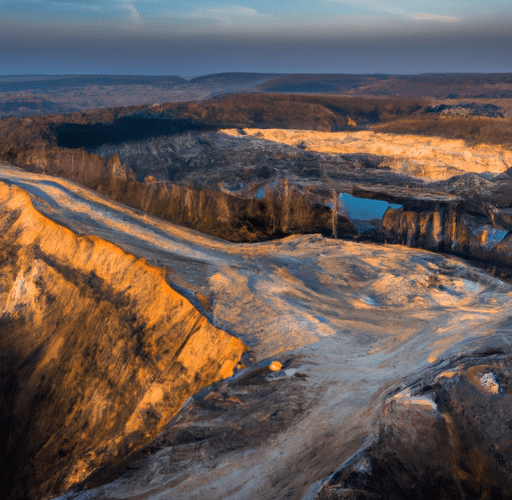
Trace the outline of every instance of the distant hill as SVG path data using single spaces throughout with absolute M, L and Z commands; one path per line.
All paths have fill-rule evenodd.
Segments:
M 189 80 L 174 75 L 160 76 L 120 75 L 26 75 L 0 76 L 0 118 L 11 116 L 29 116 L 87 111 L 98 108 L 128 106 L 172 102 L 199 101 L 240 92 L 246 90 L 254 91 L 256 86 L 279 76 L 275 74 L 243 73 L 221 73 L 193 78 Z
M 184 84 L 188 81 L 178 76 L 152 76 L 130 75 L 83 75 L 61 76 L 48 76 L 37 79 L 33 77 L 0 77 L 0 92 L 28 90 L 37 89 L 46 90 L 50 89 L 80 87 L 91 85 L 107 85 L 111 86 L 126 85 L 141 85 L 164 86 Z
M 213 74 L 196 77 L 191 79 L 189 83 L 198 84 L 196 83 L 209 84 L 232 84 L 249 83 L 253 84 L 260 83 L 263 81 L 267 81 L 270 79 L 279 77 L 280 75 L 276 74 L 258 73 L 253 73 L 233 72 L 231 73 L 223 73 Z
M 0 77 L 0 117 L 15 116 L 28 116 L 85 111 L 102 107 L 113 107 L 158 104 L 174 102 L 198 102 L 240 93 L 313 94 L 353 97 L 406 97 L 416 99 L 508 99 L 512 97 L 512 73 L 486 74 L 437 74 L 403 75 L 374 74 L 366 75 L 336 74 L 289 74 L 233 72 L 207 75 L 186 79 L 174 75 L 162 76 L 116 75 L 17 75 Z
M 257 86 L 258 90 L 268 92 L 303 93 L 333 93 L 358 96 L 366 95 L 375 96 L 432 97 L 445 99 L 468 98 L 512 98 L 512 73 L 486 74 L 456 74 L 388 75 L 384 74 L 364 75 L 329 74 L 321 75 L 315 74 L 287 75 L 271 80 Z

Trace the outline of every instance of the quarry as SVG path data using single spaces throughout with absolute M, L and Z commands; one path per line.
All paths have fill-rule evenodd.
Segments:
M 0 119 L 0 283 L 2 450 L 0 471 L 10 499 L 345 499 L 511 498 L 512 455 L 511 275 L 512 249 L 512 147 L 509 138 L 508 100 L 493 101 L 493 107 L 448 99 L 442 107 L 430 97 L 424 101 L 268 93 L 251 92 L 207 101 L 106 109 L 72 114 Z

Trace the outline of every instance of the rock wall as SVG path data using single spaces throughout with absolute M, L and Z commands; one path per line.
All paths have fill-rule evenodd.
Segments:
M 310 191 L 301 189 L 284 180 L 267 190 L 261 198 L 255 196 L 248 198 L 213 189 L 199 188 L 168 182 L 148 179 L 144 182 L 136 181 L 132 172 L 125 167 L 116 154 L 107 160 L 85 151 L 55 147 L 36 149 L 27 152 L 14 163 L 28 170 L 60 176 L 79 183 L 124 204 L 162 218 L 208 234 L 236 242 L 257 241 L 299 233 L 321 233 L 329 236 L 333 235 L 332 212 L 328 201 Z
M 110 467 L 154 438 L 193 393 L 217 380 L 230 376 L 246 347 L 241 341 L 214 327 L 184 298 L 167 285 L 164 270 L 126 253 L 111 243 L 94 236 L 79 236 L 46 218 L 34 208 L 29 197 L 23 190 L 0 183 L 0 390 L 1 448 L 0 467 L 3 485 L 9 499 L 38 498 L 70 488 L 100 467 Z
M 115 179 L 107 185 L 99 186 L 98 191 L 111 197 L 116 200 L 162 218 L 229 241 L 242 242 L 251 242 L 300 233 L 320 233 L 332 236 L 332 211 L 328 204 L 322 204 L 314 194 L 302 192 L 299 188 L 284 182 L 267 191 L 262 198 L 244 198 L 208 188 L 201 189 L 164 182 L 139 183 L 135 181 Z
M 404 208 L 394 209 L 389 207 L 382 220 L 382 236 L 385 241 L 436 251 L 440 251 L 478 259 L 501 266 L 509 266 L 512 262 L 512 233 L 504 226 L 498 226 L 492 219 L 479 215 L 468 213 L 461 204 L 437 204 L 434 209 L 426 210 L 419 208 L 412 210 Z

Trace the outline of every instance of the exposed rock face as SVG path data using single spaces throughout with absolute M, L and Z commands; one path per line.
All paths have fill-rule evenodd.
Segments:
M 48 219 L 35 209 L 28 195 L 19 188 L 0 183 L 0 239 L 1 375 L 2 455 L 1 459 L 2 481 L 10 499 L 39 498 L 51 492 L 57 493 L 84 479 L 95 469 L 112 465 L 156 436 L 191 394 L 208 384 L 230 375 L 246 348 L 242 342 L 214 327 L 183 297 L 169 287 L 165 279 L 165 271 L 123 251 L 118 247 L 96 236 L 79 236 Z
M 470 360 L 436 375 L 429 374 L 415 387 L 408 387 L 388 399 L 374 424 L 375 431 L 368 443 L 327 480 L 316 496 L 317 500 L 410 498 L 423 499 L 437 499 L 512 498 L 512 481 L 510 475 L 512 464 L 512 435 L 509 424 L 512 401 L 510 393 L 511 369 L 510 358 L 503 356 L 489 356 Z
M 88 186 L 114 199 L 163 218 L 232 241 L 257 241 L 300 233 L 320 233 L 326 236 L 354 238 L 357 234 L 354 223 L 340 208 L 337 194 L 345 192 L 359 197 L 384 200 L 405 206 L 402 210 L 388 212 L 382 222 L 372 226 L 377 230 L 372 236 L 366 231 L 365 237 L 487 260 L 502 266 L 510 263 L 509 244 L 505 233 L 512 228 L 508 207 L 512 205 L 512 183 L 507 168 L 510 151 L 488 146 L 467 149 L 461 141 L 452 141 L 436 138 L 401 137 L 363 132 L 328 134 L 316 132 L 267 130 L 246 130 L 242 136 L 239 130 L 226 133 L 192 132 L 154 137 L 143 140 L 100 145 L 88 151 L 59 148 L 45 148 L 26 152 L 20 161 L 25 168 L 60 175 Z M 446 175 L 466 170 L 473 172 L 445 179 Z
M 167 182 L 158 183 L 149 181 L 145 183 L 120 180 L 113 181 L 109 186 L 100 186 L 98 191 L 144 211 L 211 235 L 220 237 L 230 241 L 255 241 L 300 233 L 321 233 L 327 235 L 332 235 L 332 211 L 328 204 L 330 200 L 323 200 L 316 195 L 300 189 L 284 181 L 267 192 L 265 197 L 248 199 L 211 189 L 192 188 Z
M 347 164 L 338 170 L 337 175 L 325 168 L 321 171 L 328 175 L 333 190 L 345 189 L 358 197 L 392 202 L 403 205 L 403 208 L 390 209 L 376 225 L 374 233 L 364 236 L 378 240 L 451 253 L 490 262 L 502 266 L 508 266 L 512 260 L 510 249 L 512 238 L 507 234 L 512 228 L 510 186 L 510 179 L 507 166 L 512 157 L 510 151 L 483 145 L 473 148 L 465 146 L 463 142 L 429 137 L 385 135 L 368 132 L 346 132 L 332 133 L 263 129 L 245 130 L 246 135 L 290 145 L 300 143 L 301 147 L 321 153 L 370 154 L 376 163 L 366 173 L 366 178 L 362 178 L 354 168 L 349 174 Z M 359 222 L 349 218 L 334 234 L 341 237 L 354 236 L 350 226 Z M 420 177 L 425 181 L 414 184 L 395 174 Z M 385 175 L 384 166 L 388 166 L 395 175 Z M 239 131 L 227 129 L 226 133 L 239 136 Z M 306 183 L 306 175 L 299 176 L 297 182 Z M 333 208 L 338 218 L 339 209 L 333 204 Z M 500 208 L 490 204 L 489 200 L 499 204 Z M 455 176 L 454 172 L 471 172 Z M 339 174 L 344 171 L 344 178 Z
M 194 135 L 186 134 L 156 138 L 145 141 L 102 146 L 91 150 L 100 155 L 80 150 L 61 148 L 46 148 L 28 151 L 17 161 L 23 168 L 60 176 L 80 183 L 125 204 L 174 222 L 232 241 L 255 241 L 300 233 L 344 234 L 348 221 L 340 219 L 339 231 L 333 227 L 333 194 L 330 182 L 299 184 L 294 179 L 315 179 L 326 169 L 339 176 L 345 171 L 364 171 L 377 165 L 378 159 L 355 155 L 339 158 L 333 163 L 315 158 L 313 154 L 287 147 L 266 148 L 257 141 L 240 141 L 220 134 L 205 133 Z
M 507 231 L 511 229 L 512 183 L 507 166 L 512 163 L 510 150 L 499 146 L 482 145 L 469 147 L 462 141 L 407 135 L 401 136 L 364 131 L 331 133 L 267 129 L 226 130 L 221 133 L 182 129 L 198 127 L 190 122 L 171 119 L 159 113 L 152 115 L 141 113 L 114 120 L 113 125 L 67 125 L 58 136 L 60 141 L 82 141 L 90 146 L 89 150 L 52 147 L 37 148 L 21 152 L 17 162 L 25 168 L 65 177 L 92 188 L 116 200 L 168 220 L 232 241 L 259 241 L 300 233 L 318 233 L 339 238 L 354 238 L 363 230 L 364 238 L 403 244 L 485 260 L 501 266 L 508 265 L 511 261 Z M 339 193 L 348 193 L 361 198 L 383 200 L 403 206 L 401 210 L 387 212 L 385 219 L 362 226 L 342 211 L 338 198 Z M 133 127 L 134 140 L 122 142 L 124 122 Z M 102 143 L 102 129 L 107 130 L 112 143 Z M 139 128 L 147 122 L 153 124 L 140 136 Z M 73 133 L 73 129 L 87 131 L 86 135 Z
M 438 204 L 436 208 L 429 211 L 396 209 L 390 208 L 384 215 L 381 228 L 384 239 L 390 242 L 397 243 L 460 255 L 474 258 L 508 268 L 512 261 L 512 227 L 509 223 L 496 227 L 489 218 L 466 213 L 456 204 Z M 500 211 L 494 212 L 499 215 Z
M 245 129 L 245 134 L 267 140 L 290 145 L 301 144 L 303 148 L 321 153 L 340 154 L 367 154 L 382 157 L 381 163 L 395 172 L 424 179 L 428 181 L 446 179 L 455 175 L 472 172 L 477 173 L 487 172 L 498 174 L 506 171 L 509 165 L 512 165 L 512 152 L 506 148 L 481 144 L 477 146 L 469 146 L 462 140 L 446 139 L 438 137 L 401 134 L 386 134 L 367 131 L 341 132 L 325 132 L 301 130 L 261 129 Z M 239 131 L 231 129 L 224 132 L 238 136 Z
M 507 141 L 499 143 L 508 123 L 499 118 L 490 126 L 479 124 L 493 140 L 488 144 L 468 145 L 461 139 L 376 133 L 366 130 L 353 130 L 362 124 L 389 124 L 404 117 L 437 118 L 434 112 L 425 116 L 425 103 L 396 99 L 388 101 L 312 96 L 291 96 L 268 94 L 247 94 L 202 103 L 172 104 L 102 110 L 88 114 L 16 120 L 0 128 L 5 141 L 0 154 L 25 169 L 62 176 L 92 188 L 116 200 L 160 217 L 233 241 L 257 241 L 299 233 L 320 233 L 337 237 L 354 236 L 355 230 L 350 221 L 337 210 L 336 194 L 370 191 L 372 198 L 400 203 L 402 199 L 416 200 L 414 211 L 423 212 L 439 201 L 465 201 L 465 211 L 492 217 L 480 205 L 493 189 L 471 192 L 468 183 L 439 183 L 433 188 L 433 180 L 449 180 L 455 175 L 471 172 L 482 181 L 506 172 L 512 160 Z M 221 133 L 212 132 L 219 126 L 267 126 L 311 128 L 325 132 L 270 129 L 225 130 Z M 510 196 L 498 202 L 491 198 L 499 210 L 512 206 Z M 482 111 L 495 109 L 491 105 L 481 108 L 461 103 L 463 109 Z M 462 137 L 476 138 L 464 128 Z M 386 239 L 400 241 L 400 234 L 392 235 Z M 465 120 L 465 124 L 472 130 L 473 124 Z
M 471 115 L 476 116 L 498 117 L 503 118 L 504 114 L 503 110 L 498 106 L 491 104 L 487 104 L 481 105 L 473 102 L 473 103 L 454 105 L 441 104 L 425 108 L 424 113 L 430 113 L 439 114 L 442 116 L 451 116 L 466 117 Z

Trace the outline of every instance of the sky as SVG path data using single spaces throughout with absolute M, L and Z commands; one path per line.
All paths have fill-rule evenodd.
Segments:
M 353 1 L 331 0 L 290 0 L 282 2 L 263 0 L 143 0 L 24 0 L 20 1 L 0 0 L 0 75 L 25 74 L 126 74 L 195 76 L 219 72 L 238 71 L 290 73 L 374 73 L 409 74 L 429 72 L 512 72 L 512 0 L 498 2 L 483 0 L 433 0 L 427 1 L 371 0 Z

